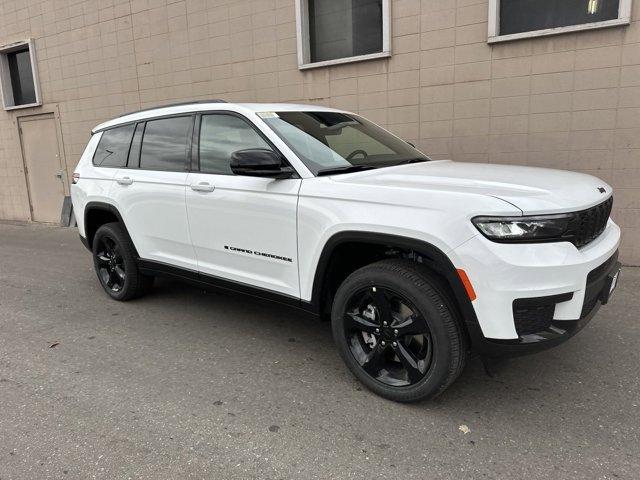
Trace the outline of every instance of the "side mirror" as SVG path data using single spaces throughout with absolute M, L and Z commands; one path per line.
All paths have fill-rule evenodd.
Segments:
M 281 156 L 273 150 L 258 148 L 234 151 L 231 155 L 230 167 L 234 174 L 247 176 L 264 177 L 269 177 L 281 179 L 292 177 L 294 170 L 290 167 L 285 165 Z

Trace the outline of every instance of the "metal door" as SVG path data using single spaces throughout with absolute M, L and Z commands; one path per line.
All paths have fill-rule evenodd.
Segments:
M 59 223 L 62 205 L 65 194 L 65 187 L 64 183 L 66 176 L 62 166 L 55 119 L 53 114 L 24 117 L 18 119 L 30 205 L 32 220 L 38 222 Z

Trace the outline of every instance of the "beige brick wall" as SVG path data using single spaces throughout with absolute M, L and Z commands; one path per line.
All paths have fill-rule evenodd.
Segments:
M 628 26 L 492 45 L 486 44 L 488 0 L 392 0 L 392 58 L 304 71 L 297 70 L 294 0 L 62 0 L 48 1 L 3 0 L 0 4 L 0 45 L 30 37 L 35 39 L 45 108 L 59 107 L 67 163 L 73 167 L 85 145 L 91 126 L 112 116 L 144 106 L 189 99 L 223 98 L 232 101 L 274 101 L 319 103 L 357 111 L 390 128 L 436 158 L 554 167 L 592 173 L 616 187 L 614 218 L 624 229 L 622 257 L 626 263 L 640 264 L 640 78 L 640 8 L 635 0 L 632 25 Z M 0 218 L 27 219 L 29 214 L 15 116 L 39 111 L 0 112 Z

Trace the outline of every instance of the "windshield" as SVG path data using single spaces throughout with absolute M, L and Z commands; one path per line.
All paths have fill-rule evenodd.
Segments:
M 288 112 L 264 112 L 258 114 L 274 131 L 298 156 L 315 175 L 336 170 L 354 171 L 357 167 L 377 168 L 419 161 L 427 161 L 429 158 L 404 141 L 364 118 L 354 115 L 335 112 L 286 111 Z

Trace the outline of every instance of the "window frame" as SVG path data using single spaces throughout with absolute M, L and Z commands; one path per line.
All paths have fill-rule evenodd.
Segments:
M 295 168 L 289 160 L 259 128 L 251 119 L 237 112 L 226 110 L 205 110 L 196 112 L 196 118 L 194 124 L 191 154 L 191 159 L 189 171 L 205 175 L 216 175 L 243 178 L 248 175 L 238 175 L 234 173 L 221 173 L 205 172 L 200 169 L 200 134 L 203 116 L 212 115 L 224 115 L 236 117 L 248 124 L 270 147 L 274 152 L 279 154 L 285 164 L 293 169 L 295 173 L 289 178 L 301 178 Z
M 311 62 L 310 53 L 309 18 L 308 5 L 308 0 L 295 0 L 296 26 L 298 70 L 303 70 L 328 66 L 391 57 L 391 15 L 390 0 L 382 0 L 382 32 L 383 40 L 382 51 L 370 54 L 360 55 L 316 62 Z
M 500 23 L 500 0 L 489 0 L 488 17 L 488 44 L 509 41 L 554 35 L 571 32 L 577 32 L 581 31 L 627 25 L 631 23 L 631 8 L 632 0 L 619 0 L 618 18 L 610 20 L 558 27 L 511 34 L 501 35 L 499 31 Z
M 139 169 L 140 165 L 140 161 L 142 145 L 147 122 L 145 121 L 134 122 L 134 131 L 130 143 L 127 157 L 127 161 L 124 168 L 133 169 Z M 138 127 L 141 127 L 141 135 L 139 144 L 137 147 L 137 164 L 135 165 L 132 164 L 132 156 L 134 144 L 134 141 L 136 137 L 136 132 L 138 131 Z
M 42 101 L 38 75 L 35 47 L 35 43 L 32 38 L 25 40 L 16 42 L 6 45 L 0 46 L 0 89 L 3 105 L 5 111 L 27 108 L 37 107 L 42 105 Z M 27 104 L 16 105 L 13 96 L 13 89 L 8 61 L 7 55 L 16 51 L 25 49 L 23 48 L 28 47 L 33 80 L 35 96 L 35 102 Z

